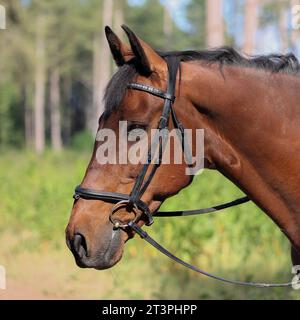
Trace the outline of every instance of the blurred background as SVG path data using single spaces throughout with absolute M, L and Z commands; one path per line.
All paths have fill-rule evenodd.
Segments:
M 137 238 L 128 242 L 123 260 L 112 269 L 101 271 L 78 269 L 65 244 L 64 233 L 72 204 L 73 187 L 81 180 L 91 154 L 97 120 L 103 109 L 102 98 L 106 84 L 115 70 L 103 32 L 104 26 L 109 25 L 123 38 L 120 25 L 126 24 L 156 49 L 165 50 L 203 49 L 229 45 L 248 55 L 293 52 L 298 58 L 300 51 L 300 0 L 164 0 L 38 0 L 0 0 L 6 12 L 6 23 L 0 31 L 0 222 L 0 264 L 7 269 L 7 290 L 0 290 L 0 299 L 60 299 L 134 299 L 300 299 L 299 292 L 287 289 L 262 289 L 234 287 L 204 278 L 172 263 Z M 288 242 L 268 217 L 250 203 L 223 212 L 217 215 L 159 220 L 149 229 L 149 233 L 169 249 L 188 261 L 219 275 L 242 280 L 273 281 L 291 280 L 292 276 Z M 191 209 L 227 201 L 242 194 L 237 188 L 216 172 L 206 172 L 196 178 L 193 185 L 165 203 L 164 209 Z

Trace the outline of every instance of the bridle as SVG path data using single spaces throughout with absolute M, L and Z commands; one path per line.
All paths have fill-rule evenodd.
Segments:
M 139 234 L 141 238 L 145 240 L 161 252 L 176 262 L 192 270 L 209 277 L 228 283 L 244 286 L 267 287 L 283 287 L 290 286 L 296 282 L 273 284 L 275 283 L 267 283 L 245 282 L 226 279 L 209 273 L 182 260 L 171 253 L 163 247 L 147 234 L 137 223 L 141 217 L 138 213 L 142 212 L 146 220 L 145 223 L 149 227 L 154 221 L 152 215 L 148 206 L 141 198 L 151 182 L 154 176 L 156 171 L 161 164 L 166 140 L 168 138 L 167 133 L 168 125 L 171 117 L 175 128 L 177 128 L 182 142 L 184 142 L 184 127 L 177 117 L 173 105 L 175 101 L 175 94 L 176 78 L 180 63 L 176 57 L 165 57 L 168 67 L 168 83 L 166 92 L 148 85 L 137 83 L 131 83 L 127 85 L 127 89 L 142 91 L 158 97 L 164 99 L 164 104 L 162 113 L 157 128 L 158 133 L 164 132 L 165 133 L 155 138 L 147 153 L 147 161 L 143 166 L 135 181 L 132 191 L 129 195 L 119 193 L 102 191 L 84 188 L 80 186 L 76 186 L 74 197 L 75 201 L 80 198 L 110 202 L 115 204 L 110 213 L 109 218 L 115 229 L 130 229 Z M 233 201 L 207 208 L 194 210 L 163 212 L 156 212 L 154 217 L 189 216 L 214 212 L 250 201 L 249 197 L 243 197 Z M 119 209 L 124 207 L 135 215 L 134 219 L 128 222 L 122 222 L 114 218 L 114 215 Z M 154 155 L 153 150 L 158 150 L 158 157 L 154 163 L 147 177 L 146 176 L 150 165 Z M 182 148 L 187 159 L 191 157 L 191 153 L 186 144 L 182 143 Z

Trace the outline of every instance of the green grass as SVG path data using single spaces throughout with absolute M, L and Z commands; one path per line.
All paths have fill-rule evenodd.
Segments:
M 221 213 L 195 217 L 160 219 L 156 219 L 154 225 L 147 230 L 152 236 L 180 257 L 218 275 L 241 280 L 258 281 L 289 281 L 292 276 L 288 242 L 271 220 L 254 205 L 250 203 L 226 210 Z M 64 247 L 64 229 L 68 221 L 71 207 L 74 186 L 82 179 L 90 154 L 71 151 L 66 151 L 57 155 L 48 152 L 41 157 L 31 153 L 10 151 L 1 155 L 0 164 L 0 233 L 10 232 L 20 239 L 12 254 L 17 254 L 23 251 L 42 250 L 42 243 L 47 243 L 57 251 Z M 204 278 L 169 261 L 145 243 L 137 238 L 128 242 L 124 259 L 115 267 L 118 273 L 118 280 L 122 285 L 124 297 L 135 298 L 151 297 L 155 298 L 206 299 L 299 299 L 298 291 L 283 289 L 254 289 L 235 287 Z M 163 210 L 200 208 L 231 200 L 242 195 L 238 189 L 218 173 L 208 171 L 196 177 L 192 185 L 164 203 Z M 125 281 L 131 266 L 138 264 L 140 277 L 134 277 L 133 281 L 140 282 L 134 291 L 131 281 Z M 26 230 L 29 235 L 24 242 L 23 235 Z M 145 296 L 144 290 L 148 291 Z
M 79 153 L 69 152 L 65 152 L 59 155 L 48 153 L 43 156 L 38 156 L 31 153 L 24 153 L 10 152 L 1 156 L 0 165 L 0 179 L 3 183 L 0 184 L 0 191 L 1 195 L 0 208 L 1 219 L 0 224 L 0 229 L 9 228 L 19 232 L 25 228 L 35 232 L 39 240 L 52 240 L 64 230 L 60 229 L 67 223 L 72 201 L 72 197 L 75 185 L 79 183 L 84 172 L 83 170 L 88 158 L 87 154 L 83 155 Z

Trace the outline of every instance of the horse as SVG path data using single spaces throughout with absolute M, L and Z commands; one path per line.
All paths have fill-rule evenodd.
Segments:
M 129 40 L 129 44 L 122 41 L 109 27 L 104 28 L 113 59 L 118 67 L 107 86 L 104 99 L 105 109 L 99 120 L 98 132 L 106 128 L 114 131 L 118 137 L 119 121 L 126 120 L 128 124 L 128 133 L 137 129 L 143 129 L 148 133 L 161 122 L 165 109 L 169 106 L 167 119 L 164 123 L 166 128 L 173 128 L 178 120 L 184 127 L 194 131 L 200 128 L 204 129 L 204 168 L 218 171 L 237 186 L 270 217 L 290 241 L 292 264 L 300 265 L 300 174 L 299 170 L 300 152 L 300 65 L 294 54 L 280 55 L 246 56 L 229 47 L 198 51 L 180 51 L 164 52 L 156 51 L 126 26 L 122 26 Z M 96 139 L 92 156 L 81 184 L 82 190 L 99 190 L 103 192 L 80 196 L 80 191 L 75 198 L 70 219 L 66 228 L 67 245 L 71 250 L 79 267 L 94 268 L 100 270 L 112 267 L 121 259 L 126 241 L 134 237 L 143 225 L 149 223 L 164 201 L 189 185 L 193 179 L 193 175 L 186 175 L 186 164 L 143 164 L 99 163 L 96 150 L 104 143 Z M 169 74 L 173 75 L 173 89 L 176 99 L 171 96 Z M 176 118 L 170 121 L 170 108 L 176 112 Z M 130 228 L 127 222 L 133 220 L 136 228 Z M 139 194 L 144 180 L 147 185 Z M 194 141 L 191 149 L 197 148 Z M 120 223 L 125 227 L 119 229 Z

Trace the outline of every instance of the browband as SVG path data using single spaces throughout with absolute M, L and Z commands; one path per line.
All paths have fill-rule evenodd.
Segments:
M 172 102 L 176 101 L 175 100 L 175 96 L 161 90 L 148 85 L 137 83 L 131 83 L 127 85 L 127 88 L 136 90 L 141 91 L 147 92 L 155 96 L 159 97 L 163 99 L 169 100 Z

